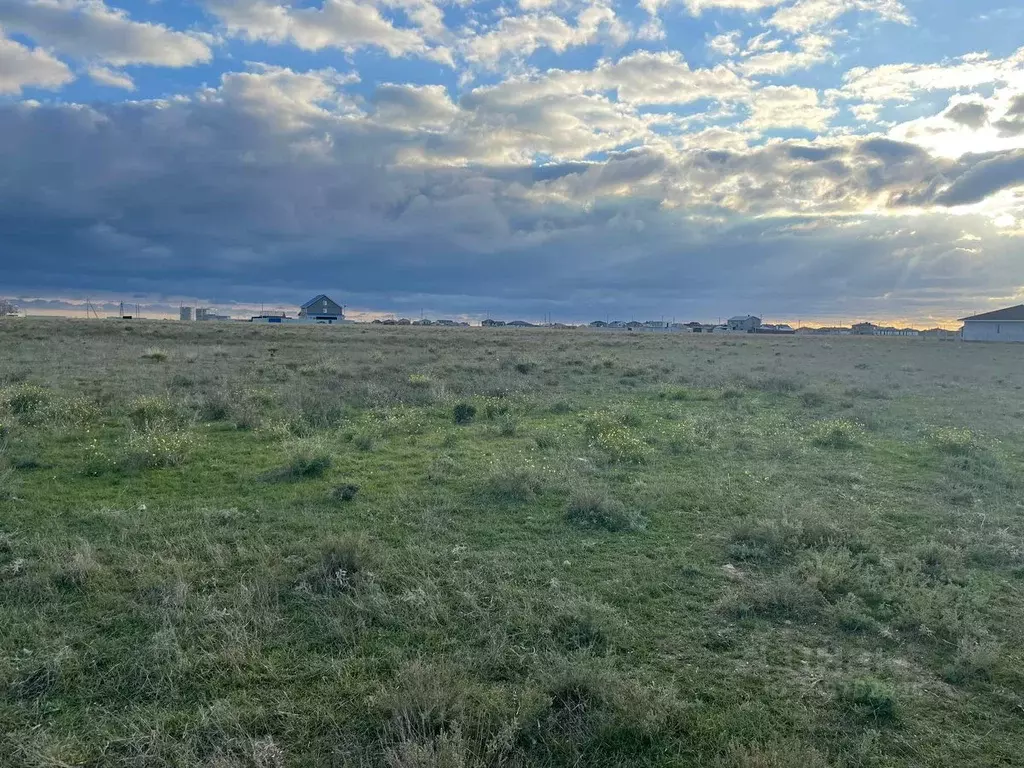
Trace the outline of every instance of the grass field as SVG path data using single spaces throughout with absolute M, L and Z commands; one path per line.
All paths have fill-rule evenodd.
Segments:
M 14 766 L 389 766 L 393 768 L 504 766 L 706 766 L 718 768 L 1024 765 L 1024 356 L 1020 347 L 887 339 L 645 335 L 576 331 L 342 327 L 11 320 L 0 326 L 0 764 Z

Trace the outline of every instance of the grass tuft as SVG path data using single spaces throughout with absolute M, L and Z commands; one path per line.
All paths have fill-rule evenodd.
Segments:
M 899 709 L 895 691 L 890 685 L 874 678 L 862 677 L 841 683 L 837 687 L 837 699 L 841 704 L 878 724 L 890 724 L 898 719 Z
M 460 402 L 455 405 L 452 412 L 454 422 L 461 425 L 470 423 L 475 419 L 477 412 L 476 407 L 470 403 Z
M 566 507 L 565 516 L 570 523 L 583 527 L 598 528 L 613 532 L 618 532 L 642 530 L 645 525 L 642 515 L 627 509 L 623 503 L 609 496 L 606 490 L 588 487 L 577 487 L 572 491 Z
M 169 358 L 169 353 L 163 349 L 155 347 L 149 347 L 141 355 L 142 359 L 157 362 L 166 362 Z

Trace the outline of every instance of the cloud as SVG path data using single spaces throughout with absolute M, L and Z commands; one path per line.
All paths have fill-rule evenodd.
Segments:
M 808 69 L 818 64 L 828 61 L 832 58 L 830 51 L 832 40 L 829 36 L 814 34 L 807 34 L 797 39 L 798 51 L 776 50 L 781 41 L 772 41 L 772 49 L 750 56 L 738 64 L 739 71 L 749 76 L 779 75 L 798 70 Z M 747 52 L 748 56 L 750 51 L 759 49 L 751 45 Z
M 798 0 L 796 2 L 780 9 L 772 16 L 768 23 L 779 30 L 797 34 L 824 27 L 845 14 L 855 11 L 875 15 L 885 21 L 903 24 L 911 24 L 911 18 L 904 5 L 898 0 Z
M 721 56 L 732 56 L 738 53 L 740 49 L 739 44 L 739 40 L 742 35 L 740 31 L 736 30 L 731 32 L 720 34 L 708 41 L 708 49 Z
M 979 128 L 988 123 L 988 109 L 984 104 L 973 102 L 962 102 L 953 106 L 945 112 L 945 117 L 950 120 L 961 125 L 971 128 Z
M 13 40 L 4 38 L 0 29 L 0 94 L 20 94 L 24 87 L 34 87 L 55 90 L 74 80 L 74 76 L 67 65 L 41 48 L 31 48 Z
M 630 37 L 630 31 L 616 16 L 610 6 L 593 2 L 578 14 L 576 26 L 571 25 L 559 16 L 552 14 L 529 14 L 502 18 L 494 27 L 483 33 L 469 36 L 460 44 L 460 53 L 471 63 L 493 68 L 506 57 L 526 58 L 541 48 L 548 48 L 559 54 L 571 47 L 579 46 L 601 40 L 616 46 L 624 44 Z
M 88 69 L 89 77 L 98 84 L 130 91 L 135 91 L 135 85 L 132 78 L 122 72 L 118 72 L 109 68 L 100 66 L 93 66 Z
M 785 0 L 685 0 L 686 8 L 694 15 L 699 15 L 706 10 L 733 10 L 745 12 L 755 12 L 778 5 Z
M 28 36 L 41 45 L 51 47 L 69 56 L 87 59 L 97 59 L 116 66 L 144 64 L 171 67 L 184 67 L 211 60 L 212 53 L 207 44 L 194 35 L 173 30 L 160 24 L 134 21 L 123 11 L 106 6 L 102 0 L 0 0 L 0 23 L 9 30 Z
M 664 115 L 645 115 L 633 106 L 649 99 L 693 99 L 699 88 L 676 93 L 665 82 L 707 77 L 675 56 L 645 53 L 586 70 L 555 73 L 472 89 L 455 100 L 442 88 L 388 83 L 358 97 L 353 75 L 328 69 L 300 72 L 269 66 L 225 75 L 218 86 L 167 100 L 85 105 L 8 103 L 0 107 L 0 176 L 0 234 L 13 269 L 4 274 L 11 289 L 53 286 L 73 263 L 80 291 L 108 288 L 260 299 L 266 296 L 301 299 L 323 286 L 343 286 L 346 303 L 395 308 L 410 305 L 473 311 L 484 302 L 494 311 L 559 311 L 574 319 L 612 306 L 622 312 L 670 311 L 703 316 L 731 300 L 783 311 L 866 311 L 895 290 L 899 304 L 925 307 L 947 302 L 932 295 L 957 279 L 960 291 L 982 290 L 1024 277 L 1010 247 L 981 216 L 943 217 L 944 206 L 960 206 L 1020 183 L 1021 159 L 1013 154 L 974 156 L 957 161 L 934 157 L 919 146 L 880 138 L 774 142 L 752 147 L 720 128 L 717 144 L 706 128 L 682 149 L 653 129 Z M 815 91 L 781 92 L 764 89 L 752 97 L 779 106 L 818 108 Z M 949 247 L 965 230 L 980 239 L 969 256 Z M 565 157 L 538 165 L 543 153 Z
M 795 86 L 770 86 L 760 89 L 754 93 L 748 126 L 758 130 L 763 130 L 771 128 L 800 127 L 815 131 L 823 131 L 835 113 L 834 109 L 822 106 L 818 92 L 814 89 Z
M 422 30 L 397 27 L 373 5 L 352 0 L 324 0 L 320 6 L 298 7 L 280 4 L 271 0 L 207 0 L 207 6 L 221 21 L 229 34 L 251 41 L 261 41 L 273 44 L 291 43 L 304 50 L 317 51 L 327 48 L 335 48 L 348 52 L 370 47 L 379 48 L 394 57 L 409 55 L 425 56 L 447 63 L 451 61 L 450 54 L 442 46 L 434 47 L 429 45 Z M 421 21 L 427 19 L 431 34 L 438 32 L 438 16 L 430 10 L 433 6 L 428 3 L 417 3 Z
M 1015 137 L 1024 135 L 1024 94 L 1020 94 L 1013 99 L 1006 111 L 1004 117 L 994 123 L 1001 137 Z

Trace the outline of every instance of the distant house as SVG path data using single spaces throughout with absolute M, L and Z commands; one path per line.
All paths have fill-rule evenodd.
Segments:
M 921 337 L 928 339 L 949 340 L 959 338 L 959 332 L 941 328 L 932 328 L 920 332 Z
M 863 322 L 852 325 L 852 331 L 853 335 L 877 335 L 877 331 L 879 330 L 879 326 L 869 322 Z
M 481 321 L 481 326 L 486 327 L 502 327 L 506 325 L 505 321 L 489 319 L 490 318 Z
M 968 317 L 960 319 L 964 324 L 961 334 L 964 341 L 1020 342 L 1024 342 L 1024 304 Z
M 607 327 L 612 328 L 626 328 L 626 322 L 619 320 L 615 320 L 617 321 L 612 321 L 607 324 Z
M 726 327 L 729 331 L 743 331 L 751 333 L 761 326 L 761 318 L 751 315 L 744 315 L 742 316 L 736 316 L 728 319 Z
M 507 326 L 512 327 L 534 327 L 533 324 L 526 321 L 520 320 L 514 320 L 507 323 Z
M 643 323 L 644 327 L 651 329 L 663 329 L 668 327 L 668 323 L 661 321 L 656 321 L 650 320 Z
M 763 334 L 786 335 L 791 335 L 797 333 L 792 327 L 787 324 L 763 324 L 754 329 L 754 333 Z
M 303 304 L 300 309 L 299 316 L 307 321 L 329 324 L 338 323 L 345 320 L 343 307 L 324 294 L 320 294 Z
M 609 323 L 604 321 L 597 320 L 590 323 L 589 326 L 595 328 L 604 328 L 608 327 Z

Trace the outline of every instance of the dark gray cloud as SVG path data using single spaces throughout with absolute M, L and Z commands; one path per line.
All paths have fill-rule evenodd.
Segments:
M 973 103 L 965 102 L 957 104 L 949 109 L 945 114 L 946 118 L 954 122 L 967 127 L 975 129 L 980 128 L 987 124 L 989 112 L 985 104 L 977 103 Z
M 1012 137 L 1024 135 L 1024 94 L 1020 94 L 1014 98 L 1004 117 L 994 123 L 1001 137 Z

